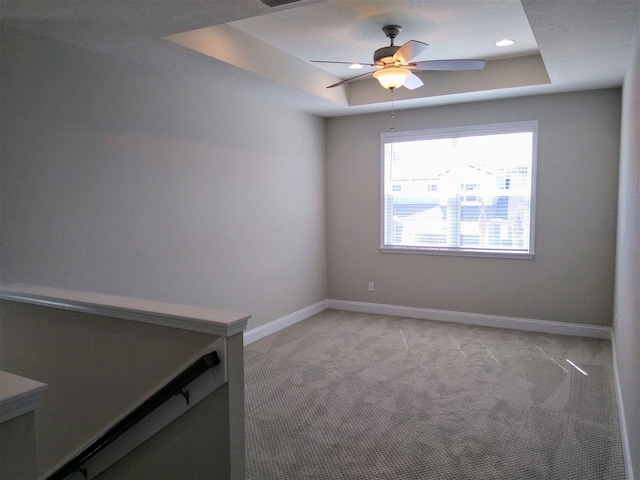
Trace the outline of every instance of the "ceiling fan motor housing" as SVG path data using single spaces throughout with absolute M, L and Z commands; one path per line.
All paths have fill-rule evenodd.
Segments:
M 374 58 L 373 56 L 374 63 L 380 62 L 385 63 L 381 61 L 387 57 L 391 57 L 402 47 L 398 46 L 393 45 L 384 47 L 377 49 L 374 53 Z
M 389 63 L 390 59 L 386 57 L 392 57 L 399 50 L 400 46 L 394 46 L 394 40 L 401 31 L 402 27 L 398 25 L 387 25 L 382 27 L 382 29 L 385 34 L 390 40 L 390 45 L 386 47 L 382 47 L 374 52 L 374 64 L 379 62 L 383 64 Z M 387 59 L 386 63 L 383 59 Z

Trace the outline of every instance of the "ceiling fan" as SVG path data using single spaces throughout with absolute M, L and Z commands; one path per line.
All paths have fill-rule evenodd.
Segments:
M 359 75 L 328 86 L 327 88 L 337 87 L 357 79 L 371 75 L 378 80 L 383 87 L 392 91 L 401 86 L 412 90 L 424 85 L 419 77 L 412 73 L 412 70 L 433 70 L 446 71 L 479 70 L 485 68 L 486 60 L 467 60 L 463 59 L 449 60 L 436 60 L 416 62 L 411 61 L 416 58 L 427 48 L 428 44 L 413 39 L 400 46 L 394 45 L 394 40 L 400 32 L 402 27 L 398 25 L 387 25 L 381 28 L 390 41 L 390 45 L 376 50 L 373 56 L 373 63 L 326 61 L 313 60 L 310 62 L 369 66 L 377 68 L 377 70 Z

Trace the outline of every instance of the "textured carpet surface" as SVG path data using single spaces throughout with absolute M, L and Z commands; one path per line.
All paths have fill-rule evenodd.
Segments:
M 551 335 L 329 310 L 245 347 L 247 455 L 247 479 L 368 479 L 560 479 L 625 479 L 624 464 L 612 378 L 610 342 L 603 340 Z

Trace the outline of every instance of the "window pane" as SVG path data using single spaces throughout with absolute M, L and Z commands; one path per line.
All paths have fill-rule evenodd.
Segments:
M 383 190 L 383 247 L 406 247 L 411 249 L 527 253 L 532 251 L 531 221 L 536 123 L 528 122 L 514 131 L 514 124 L 484 127 L 485 131 L 475 127 L 468 134 L 458 129 L 445 136 L 442 131 L 394 135 L 383 136 L 384 185 Z

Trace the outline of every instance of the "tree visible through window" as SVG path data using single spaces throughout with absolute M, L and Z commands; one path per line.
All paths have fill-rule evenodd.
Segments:
M 537 122 L 520 122 L 516 123 L 411 132 L 395 132 L 382 135 L 383 167 L 382 216 L 382 251 L 408 251 L 414 253 L 456 253 L 465 255 L 524 256 L 530 258 L 533 253 L 535 169 L 537 140 Z

